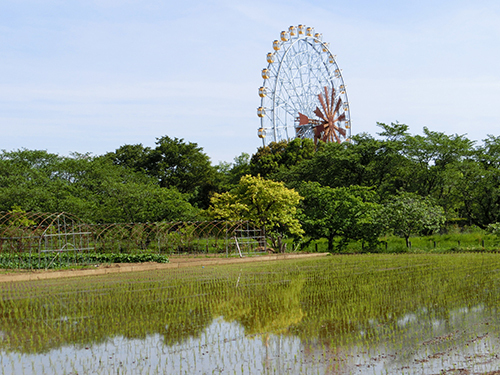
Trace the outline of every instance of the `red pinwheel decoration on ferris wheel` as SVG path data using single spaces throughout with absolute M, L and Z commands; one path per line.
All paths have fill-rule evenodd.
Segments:
M 322 140 L 324 142 L 334 142 L 341 143 L 346 137 L 346 130 L 339 124 L 346 119 L 346 115 L 342 110 L 342 100 L 340 96 L 337 99 L 334 87 L 330 90 L 325 85 L 324 90 L 324 94 L 319 92 L 318 98 L 323 111 L 318 107 L 313 111 L 319 119 L 311 119 L 307 116 L 299 112 L 299 121 L 297 129 L 297 133 L 299 134 L 302 127 L 307 128 L 312 126 L 314 133 L 314 141 L 316 144 L 318 140 Z

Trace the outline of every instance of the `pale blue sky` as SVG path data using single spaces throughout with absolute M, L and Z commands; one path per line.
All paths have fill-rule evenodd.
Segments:
M 376 135 L 376 122 L 399 122 L 408 124 L 412 133 L 420 133 L 424 126 L 450 134 L 465 134 L 478 142 L 489 134 L 500 135 L 500 2 L 483 0 L 469 1 L 383 1 L 371 0 L 337 1 L 213 1 L 191 0 L 177 2 L 153 0 L 0 0 L 0 123 L 2 131 L 0 149 L 43 149 L 63 155 L 73 152 L 101 154 L 128 143 L 154 146 L 155 138 L 167 135 L 198 143 L 215 163 L 231 160 L 242 152 L 253 153 L 261 144 L 256 134 L 260 123 L 255 111 L 260 102 L 257 91 L 262 82 L 259 71 L 267 65 L 265 57 L 282 30 L 299 23 L 314 27 L 330 45 L 344 76 L 350 101 L 353 133 L 367 132 Z

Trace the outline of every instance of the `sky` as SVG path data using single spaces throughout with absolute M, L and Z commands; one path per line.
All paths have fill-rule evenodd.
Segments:
M 253 154 L 262 144 L 256 133 L 261 123 L 255 111 L 260 104 L 258 89 L 262 85 L 261 70 L 267 66 L 266 56 L 281 31 L 298 24 L 314 27 L 330 45 L 343 74 L 350 103 L 353 134 L 367 133 L 377 137 L 377 122 L 389 123 L 397 121 L 409 125 L 411 134 L 421 134 L 423 127 L 450 135 L 465 135 L 479 144 L 490 134 L 500 136 L 500 2 L 496 0 L 427 0 L 413 1 L 391 0 L 240 1 L 236 0 L 0 0 L 0 150 L 35 149 L 65 155 L 75 152 L 102 155 L 126 144 L 140 144 L 153 148 L 158 137 L 167 136 L 198 144 L 214 163 L 229 162 L 242 153 Z

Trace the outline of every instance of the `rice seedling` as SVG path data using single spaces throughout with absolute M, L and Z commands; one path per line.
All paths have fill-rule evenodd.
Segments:
M 0 285 L 0 356 L 5 373 L 108 373 L 188 373 L 217 371 L 227 373 L 285 372 L 290 373 L 323 373 L 330 370 L 339 373 L 422 373 L 422 368 L 437 373 L 455 366 L 486 371 L 499 367 L 500 361 L 495 355 L 500 331 L 497 306 L 500 301 L 500 259 L 496 254 L 422 254 L 334 256 L 318 260 L 307 260 L 170 270 L 110 275 L 88 278 L 13 283 Z

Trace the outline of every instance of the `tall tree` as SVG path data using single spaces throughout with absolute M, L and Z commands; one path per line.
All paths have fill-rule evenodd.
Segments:
M 112 161 L 112 163 L 118 165 L 133 169 L 138 172 L 148 172 L 149 162 L 151 155 L 152 151 L 149 147 L 145 147 L 141 144 L 134 145 L 124 145 L 120 147 L 113 152 L 106 153 L 103 157 Z
M 182 139 L 174 138 L 164 136 L 156 140 L 156 147 L 151 153 L 149 161 L 148 169 L 150 173 L 158 178 L 162 187 L 175 187 L 180 191 L 184 193 L 193 193 L 202 186 L 210 183 L 213 171 L 209 158 L 196 143 L 186 142 Z
M 212 166 L 209 158 L 196 143 L 187 142 L 183 139 L 164 136 L 157 139 L 155 148 L 151 149 L 140 145 L 126 145 L 122 146 L 114 152 L 106 154 L 105 158 L 109 159 L 114 163 L 146 174 L 157 179 L 159 186 L 166 188 L 176 188 L 182 193 L 189 194 L 191 203 L 203 208 L 208 207 L 210 194 L 217 189 L 219 178 L 217 168 Z
M 311 159 L 314 155 L 316 147 L 311 139 L 306 139 L 296 138 L 291 141 L 272 142 L 267 146 L 260 147 L 250 160 L 250 171 L 253 176 L 259 175 L 265 178 L 280 179 L 287 173 L 290 168 L 306 160 Z
M 447 167 L 455 163 L 460 162 L 472 155 L 474 151 L 473 146 L 474 142 L 468 139 L 463 135 L 447 135 L 441 132 L 432 131 L 425 127 L 423 128 L 424 135 L 407 136 L 404 141 L 404 154 L 413 164 L 411 169 L 412 183 L 411 191 L 415 192 L 423 196 L 434 195 L 438 198 L 443 195 L 443 173 Z
M 476 148 L 473 157 L 456 164 L 455 168 L 456 172 L 456 177 L 448 184 L 454 188 L 451 193 L 460 204 L 458 211 L 460 216 L 466 219 L 468 224 L 473 224 L 484 228 L 490 224 L 500 221 L 500 137 L 490 136 L 484 140 L 484 144 Z
M 234 159 L 233 163 L 223 162 L 219 163 L 217 166 L 218 171 L 220 175 L 219 192 L 223 191 L 227 191 L 235 187 L 239 182 L 241 178 L 245 175 L 250 174 L 250 155 L 244 152 L 236 157 Z

